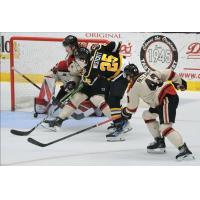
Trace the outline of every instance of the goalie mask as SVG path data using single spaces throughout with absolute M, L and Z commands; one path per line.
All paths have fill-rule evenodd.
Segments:
M 78 40 L 75 36 L 71 35 L 68 35 L 65 39 L 64 37 L 63 46 L 65 47 L 69 46 L 72 47 L 76 47 L 77 49 L 78 45 Z
M 76 48 L 77 50 L 78 46 L 78 41 L 76 37 L 71 35 L 70 35 L 66 37 L 63 42 L 63 45 L 65 49 L 68 54 L 69 55 L 73 55 L 73 54 Z

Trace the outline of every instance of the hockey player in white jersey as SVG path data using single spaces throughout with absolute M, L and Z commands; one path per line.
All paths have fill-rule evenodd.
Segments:
M 63 40 L 63 47 L 65 48 L 67 55 L 65 59 L 57 63 L 50 71 L 45 77 L 39 94 L 35 99 L 35 115 L 36 117 L 38 113 L 42 114 L 43 113 L 52 113 L 50 112 L 54 110 L 54 108 L 65 95 L 72 90 L 76 88 L 79 84 L 81 77 L 82 70 L 79 66 L 75 61 L 74 55 L 74 51 L 79 48 L 78 44 L 78 40 L 75 36 L 69 35 Z M 56 97 L 52 96 L 55 94 L 55 86 L 57 81 L 62 82 L 62 85 Z
M 115 50 L 117 46 L 115 42 L 112 42 L 105 46 L 103 45 L 96 48 L 91 54 L 84 48 L 80 48 L 77 52 L 76 58 L 76 62 L 83 66 L 85 72 L 82 77 L 83 88 L 76 93 L 65 106 L 62 110 L 59 115 L 55 120 L 51 120 L 45 121 L 44 126 L 48 127 L 52 130 L 55 130 L 61 126 L 64 120 L 69 118 L 74 111 L 85 99 L 89 99 L 94 105 L 102 111 L 105 116 L 113 118 L 113 124 L 109 128 L 110 135 L 116 135 L 120 128 L 120 132 L 123 126 L 123 132 L 126 132 L 132 129 L 131 128 L 126 119 L 122 118 L 121 113 L 121 106 L 120 102 L 128 85 L 128 81 L 123 76 L 122 69 L 128 64 L 124 65 L 126 60 L 117 52 Z M 120 134 L 117 141 L 123 140 Z
M 191 152 L 188 148 L 182 137 L 178 131 L 173 128 L 173 123 L 175 123 L 176 111 L 179 102 L 179 98 L 175 89 L 175 88 L 183 91 L 187 89 L 187 83 L 182 79 L 171 69 L 167 69 L 161 72 L 159 71 L 151 71 L 144 73 L 139 73 L 138 68 L 134 64 L 130 64 L 124 69 L 124 74 L 129 81 L 132 81 L 128 91 L 128 102 L 126 107 L 122 110 L 122 114 L 124 118 L 130 119 L 133 113 L 135 113 L 138 107 L 140 98 L 151 107 L 149 109 L 143 112 L 143 118 L 146 124 L 148 129 L 152 135 L 154 137 L 155 141 L 147 146 L 147 152 L 153 152 L 157 150 L 162 150 L 160 151 L 165 152 L 165 145 L 164 136 L 180 151 L 176 157 L 177 160 L 188 159 L 195 159 Z M 159 121 L 155 120 L 159 116 Z M 172 81 L 172 84 L 168 82 L 168 81 Z
M 67 55 L 65 59 L 57 63 L 45 77 L 39 96 L 35 98 L 35 117 L 38 113 L 42 114 L 47 112 L 50 117 L 57 116 L 58 112 L 54 112 L 56 107 L 60 104 L 60 100 L 66 95 L 78 87 L 81 79 L 82 73 L 82 68 L 75 60 L 74 52 L 79 48 L 78 40 L 74 35 L 69 35 L 65 37 L 62 44 L 66 51 Z M 96 107 L 89 101 L 84 101 L 77 109 L 73 114 L 72 117 L 76 119 L 80 119 L 88 116 L 94 113 L 97 115 L 102 115 Z M 55 86 L 57 82 L 61 82 L 62 84 L 56 96 L 54 98 L 55 90 Z
M 105 116 L 111 117 L 109 105 L 105 102 L 105 98 L 104 96 L 106 88 L 106 81 L 105 83 L 103 79 L 97 79 L 99 80 L 94 82 L 96 83 L 91 86 L 84 82 L 83 83 L 83 87 L 76 93 L 75 93 L 65 105 L 60 112 L 58 116 L 56 119 L 50 120 L 45 120 L 42 126 L 54 131 L 58 131 L 61 126 L 64 120 L 68 119 L 80 105 L 82 103 L 86 100 L 88 99 L 93 103 L 95 107 L 99 108 Z M 87 48 L 81 47 L 76 51 L 75 56 L 76 63 L 80 66 L 81 66 L 83 71 L 84 71 L 87 64 L 90 60 L 90 52 Z

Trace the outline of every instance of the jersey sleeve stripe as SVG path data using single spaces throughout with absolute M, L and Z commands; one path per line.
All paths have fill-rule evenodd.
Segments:
M 170 81 L 175 77 L 176 73 L 173 71 L 171 71 L 171 73 L 168 79 Z

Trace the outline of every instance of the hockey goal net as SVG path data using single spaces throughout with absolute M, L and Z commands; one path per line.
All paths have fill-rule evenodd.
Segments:
M 45 74 L 57 63 L 61 60 L 64 60 L 66 56 L 66 53 L 62 45 L 63 38 L 45 37 L 32 37 L 14 36 L 10 38 L 10 73 L 11 95 L 11 111 L 22 109 L 33 108 L 34 97 L 39 94 L 39 89 L 29 83 L 20 75 L 16 71 L 16 70 L 23 74 L 39 86 L 41 86 L 42 81 Z M 80 39 L 79 37 L 78 41 L 80 46 L 84 46 L 90 49 L 95 45 L 100 44 L 104 44 L 108 43 L 108 40 L 100 39 Z

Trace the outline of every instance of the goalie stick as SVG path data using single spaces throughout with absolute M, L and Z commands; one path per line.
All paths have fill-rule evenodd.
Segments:
M 78 131 L 69 135 L 62 137 L 56 140 L 54 140 L 48 143 L 42 143 L 32 138 L 28 138 L 27 140 L 28 142 L 37 146 L 44 147 L 51 145 L 64 140 L 66 139 L 74 136 L 89 130 L 100 126 L 105 124 L 111 121 L 113 121 L 113 118 L 110 118 L 104 121 L 88 127 L 84 129 Z
M 49 116 L 48 114 L 44 119 L 37 124 L 31 129 L 27 131 L 23 131 L 12 129 L 10 131 L 12 134 L 20 136 L 26 136 L 33 132 L 36 128 L 42 124 Z M 63 103 L 67 101 L 77 92 L 83 87 L 83 84 L 80 84 L 78 88 L 65 96 L 61 99 L 63 101 L 60 103 Z M 60 105 L 53 111 L 55 112 L 58 108 L 59 110 Z
M 19 74 L 26 80 L 38 89 L 41 90 L 41 88 L 31 80 L 26 76 L 17 70 L 13 67 L 12 69 L 17 73 Z

